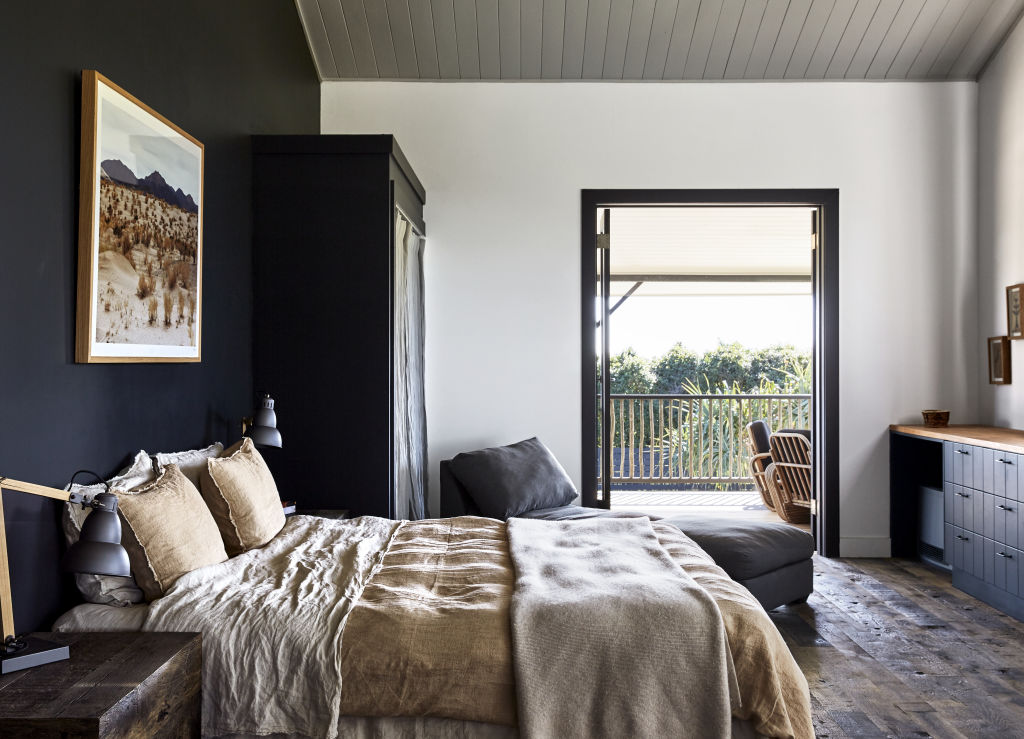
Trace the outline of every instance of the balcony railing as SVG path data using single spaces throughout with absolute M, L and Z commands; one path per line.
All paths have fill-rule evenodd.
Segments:
M 753 484 L 749 474 L 750 451 L 746 427 L 752 420 L 763 419 L 775 430 L 783 428 L 810 428 L 811 396 L 803 394 L 669 395 L 634 395 L 616 394 L 608 397 L 612 447 L 611 482 L 628 483 L 730 486 Z

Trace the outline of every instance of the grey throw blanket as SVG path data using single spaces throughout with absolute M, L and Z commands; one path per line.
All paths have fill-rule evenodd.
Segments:
M 723 620 L 714 600 L 664 551 L 648 519 L 604 519 L 573 521 L 508 520 L 508 539 L 517 578 L 511 608 L 514 667 L 517 685 L 520 731 L 524 737 L 729 737 L 731 729 L 731 709 L 738 693 Z

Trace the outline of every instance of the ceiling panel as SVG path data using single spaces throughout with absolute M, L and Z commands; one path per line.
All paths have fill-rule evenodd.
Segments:
M 761 19 L 750 56 L 741 74 L 736 78 L 745 79 L 764 79 L 768 63 L 776 45 L 778 36 L 789 6 L 789 0 L 769 0 Z
M 587 26 L 587 20 L 588 4 L 587 0 L 567 0 L 566 4 L 563 47 L 562 52 L 562 79 L 580 79 L 582 75 Z
M 858 5 L 857 0 L 837 0 L 805 70 L 804 77 L 812 79 L 824 78 L 838 51 L 839 45 L 849 28 L 853 13 Z
M 376 78 L 380 77 L 365 9 L 361 0 L 340 0 L 344 29 L 354 56 L 358 76 L 366 78 Z M 328 7 L 334 4 L 338 4 L 339 0 L 320 0 L 321 7 Z
M 725 0 L 719 17 L 704 73 L 706 77 L 717 79 L 724 79 L 725 71 L 729 57 L 736 39 L 738 26 L 745 6 L 744 0 Z
M 520 48 L 520 57 L 521 78 L 526 79 L 541 79 L 543 38 L 543 0 L 520 0 L 520 29 L 521 33 Z
M 927 0 L 904 0 L 880 45 L 869 67 L 867 75 L 868 79 L 884 79 L 889 72 L 900 50 L 913 31 L 913 27 L 921 15 Z
M 499 0 L 498 12 L 499 34 L 499 51 L 501 67 L 501 77 L 509 79 L 520 79 L 520 47 L 521 41 L 520 6 L 519 0 Z
M 460 74 L 461 79 L 480 79 L 479 43 L 475 0 L 454 0 L 455 27 Z
M 811 222 L 812 209 L 804 207 L 677 207 L 611 208 L 611 274 L 621 280 L 629 277 L 656 275 L 724 276 L 751 275 L 797 275 L 810 276 L 812 251 Z
M 1024 0 L 294 0 L 321 79 L 654 80 L 906 79 L 911 80 L 974 79 L 1024 11 Z
M 724 73 L 724 79 L 741 79 L 745 72 L 768 5 L 767 0 L 751 0 L 743 4 L 743 9 L 735 34 Z
M 498 0 L 479 0 L 476 13 L 477 19 L 480 66 L 480 76 L 484 79 L 496 80 L 501 78 L 500 39 Z
M 430 0 L 408 0 L 411 21 L 413 32 L 413 42 L 416 54 L 419 75 L 420 79 L 435 79 L 439 77 L 438 59 L 434 34 L 434 27 Z
M 393 39 L 393 46 L 396 56 L 399 78 L 419 77 L 419 73 L 409 5 L 407 0 L 386 0 L 387 12 L 386 16 Z
M 697 18 L 699 3 L 695 3 L 690 0 L 680 0 L 676 12 L 666 61 L 661 79 L 673 80 L 682 78 Z
M 925 0 L 909 32 L 900 42 L 900 48 L 886 73 L 886 79 L 897 79 L 910 78 L 910 70 L 931 34 L 938 20 L 945 11 L 947 4 L 934 2 L 934 0 Z

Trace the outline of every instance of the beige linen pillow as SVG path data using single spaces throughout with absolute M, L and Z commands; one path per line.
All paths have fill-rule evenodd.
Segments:
M 285 518 L 278 491 L 270 470 L 250 439 L 246 438 L 228 450 L 221 458 L 207 460 L 207 471 L 201 476 L 201 492 L 220 530 L 226 550 L 231 557 L 262 546 L 271 540 L 284 526 Z
M 159 452 L 153 455 L 158 463 L 160 473 L 167 466 L 171 464 L 177 465 L 179 469 L 194 485 L 198 489 L 200 485 L 201 474 L 206 470 L 206 463 L 209 458 L 215 458 L 221 456 L 224 451 L 224 445 L 218 441 L 203 449 L 187 450 L 173 453 Z
M 174 464 L 167 466 L 163 474 L 154 482 L 129 494 L 118 493 L 118 506 L 124 522 L 122 542 L 128 552 L 132 573 L 148 602 L 158 598 L 182 575 L 204 566 L 225 561 L 227 556 L 213 517 L 196 488 Z

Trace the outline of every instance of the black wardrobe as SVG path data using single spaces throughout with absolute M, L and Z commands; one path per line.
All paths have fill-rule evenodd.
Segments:
M 254 387 L 275 397 L 284 447 L 267 455 L 283 497 L 297 500 L 300 508 L 348 508 L 352 514 L 407 518 L 424 516 L 426 443 L 423 404 L 422 268 L 424 188 L 392 135 L 256 136 L 253 141 L 254 275 Z

